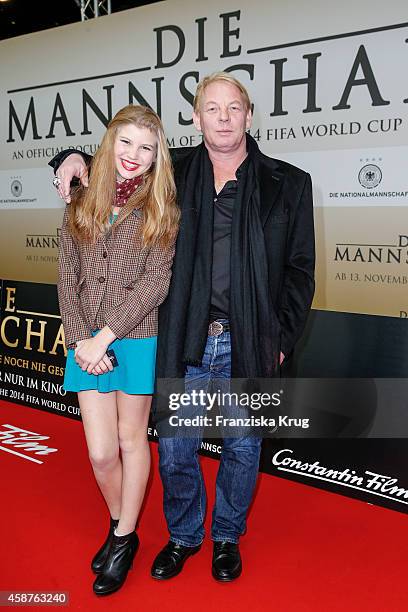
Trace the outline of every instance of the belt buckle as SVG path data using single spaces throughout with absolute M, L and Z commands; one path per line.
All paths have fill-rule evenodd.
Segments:
M 208 335 L 211 336 L 218 336 L 222 334 L 224 329 L 222 324 L 218 321 L 213 321 L 209 326 L 209 331 Z

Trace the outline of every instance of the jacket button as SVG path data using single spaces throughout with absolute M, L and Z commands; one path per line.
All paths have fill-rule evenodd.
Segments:
M 101 276 L 99 278 L 98 276 L 98 280 L 100 283 L 104 283 L 105 281 L 105 277 Z
M 107 258 L 107 253 L 105 250 L 103 253 L 103 258 Z

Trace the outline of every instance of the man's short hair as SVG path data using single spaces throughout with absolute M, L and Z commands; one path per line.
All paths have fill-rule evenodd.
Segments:
M 200 81 L 197 87 L 194 99 L 193 106 L 195 112 L 198 113 L 202 97 L 207 86 L 215 82 L 225 82 L 236 86 L 242 95 L 243 101 L 247 111 L 251 109 L 251 104 L 248 92 L 242 83 L 229 73 L 221 71 L 219 71 L 205 77 Z

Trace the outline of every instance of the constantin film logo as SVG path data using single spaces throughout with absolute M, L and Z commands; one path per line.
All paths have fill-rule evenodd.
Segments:
M 2 424 L 0 427 L 0 450 L 39 464 L 45 463 L 38 457 L 42 457 L 58 451 L 58 449 L 49 447 L 39 442 L 49 439 L 49 436 L 44 435 L 17 427 L 9 424 Z
M 272 464 L 277 470 L 311 479 L 327 482 L 366 493 L 393 501 L 401 504 L 408 505 L 408 489 L 398 486 L 398 479 L 393 477 L 387 476 L 373 471 L 365 470 L 363 475 L 357 474 L 355 470 L 349 468 L 341 469 L 334 469 L 321 465 L 319 461 L 305 461 L 294 458 L 292 449 L 287 448 L 277 451 L 272 458 Z

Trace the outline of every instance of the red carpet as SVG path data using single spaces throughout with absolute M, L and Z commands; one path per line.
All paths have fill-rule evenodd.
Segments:
M 324 611 L 403 611 L 407 609 L 405 584 L 407 565 L 408 529 L 404 515 L 299 484 L 261 474 L 256 499 L 249 517 L 248 534 L 241 539 L 244 572 L 235 583 L 217 584 L 210 575 L 212 544 L 207 538 L 200 553 L 188 561 L 181 575 L 167 582 L 155 582 L 149 575 L 151 561 L 168 538 L 161 507 L 161 484 L 157 469 L 157 447 L 152 443 L 153 465 L 151 484 L 139 531 L 141 547 L 125 586 L 116 594 L 100 599 L 93 595 L 91 587 L 93 576 L 89 568 L 90 559 L 104 538 L 107 522 L 107 512 L 94 480 L 88 460 L 81 424 L 66 418 L 0 401 L 1 433 L 7 424 L 49 436 L 42 444 L 57 448 L 57 452 L 42 456 L 25 449 L 5 445 L 3 440 L 0 445 L 41 461 L 37 463 L 0 449 L 0 468 L 2 491 L 0 590 L 68 591 L 70 597 L 69 608 L 73 610 L 102 610 L 207 611 L 215 608 L 224 611 L 275 610 L 279 612 Z M 213 502 L 217 461 L 204 458 L 202 464 L 206 476 L 209 504 Z

